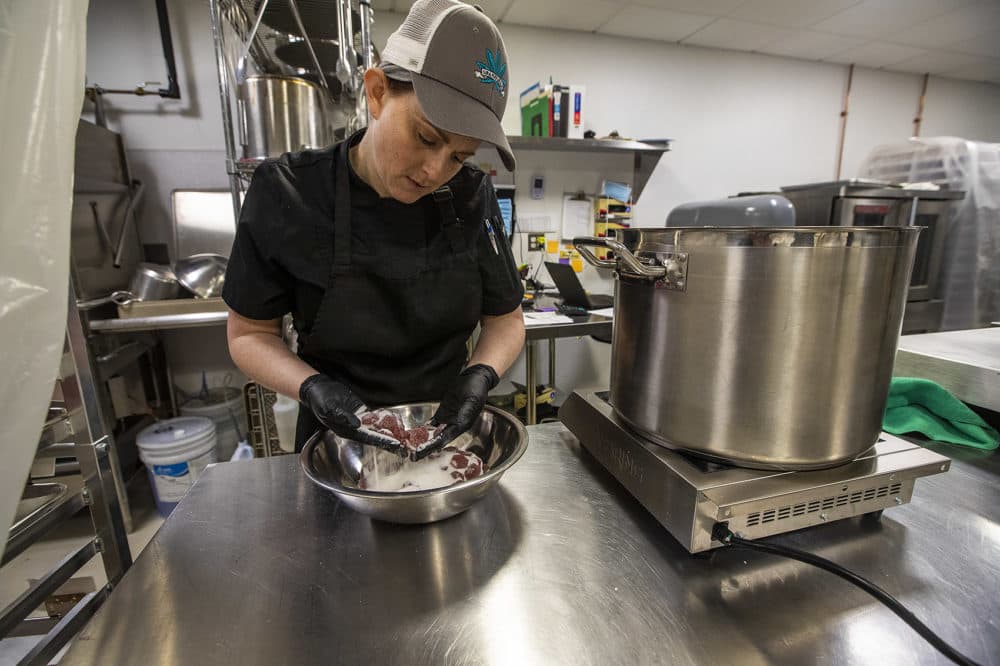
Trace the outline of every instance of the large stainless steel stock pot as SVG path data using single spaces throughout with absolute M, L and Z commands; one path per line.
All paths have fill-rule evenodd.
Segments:
M 741 466 L 770 469 L 815 469 L 845 463 L 873 445 L 879 436 L 904 309 L 919 227 L 713 228 L 619 229 L 617 238 L 576 238 L 573 243 L 592 265 L 615 270 L 616 290 L 610 398 L 618 417 L 652 442 Z M 590 247 L 613 250 L 615 259 L 598 259 Z

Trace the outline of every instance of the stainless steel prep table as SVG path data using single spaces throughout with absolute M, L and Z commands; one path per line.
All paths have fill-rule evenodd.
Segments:
M 60 664 L 317 664 L 321 663 L 476 664 L 820 663 L 926 664 L 946 661 L 876 601 L 832 575 L 793 561 L 735 550 L 718 550 L 700 558 L 691 556 L 588 455 L 560 423 L 530 427 L 531 443 L 524 457 L 483 501 L 457 518 L 426 526 L 398 526 L 376 523 L 347 509 L 308 482 L 291 456 L 212 466 L 184 498 Z M 969 656 L 985 664 L 1000 664 L 1000 597 L 995 590 L 1000 574 L 1000 456 L 947 449 L 957 460 L 948 473 L 918 481 L 913 503 L 885 513 L 881 525 L 844 521 L 773 539 L 825 555 L 874 579 Z
M 962 401 L 1000 413 L 1000 328 L 981 328 L 975 329 L 905 336 L 901 336 L 895 360 L 894 375 L 899 376 L 920 377 L 936 381 Z
M 548 339 L 548 380 L 550 386 L 555 387 L 555 375 L 556 339 L 592 335 L 610 337 L 613 329 L 613 318 L 591 313 L 587 315 L 570 317 L 572 322 L 534 325 L 526 325 L 525 359 L 526 375 L 526 394 L 525 425 L 533 425 L 537 424 L 536 409 L 538 377 L 537 364 L 537 342 Z M 543 306 L 554 305 L 559 300 L 545 295 L 537 303 Z

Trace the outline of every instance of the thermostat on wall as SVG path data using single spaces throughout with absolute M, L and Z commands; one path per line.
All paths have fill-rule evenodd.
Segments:
M 531 179 L 531 199 L 542 199 L 544 195 L 544 180 L 542 176 L 533 176 Z

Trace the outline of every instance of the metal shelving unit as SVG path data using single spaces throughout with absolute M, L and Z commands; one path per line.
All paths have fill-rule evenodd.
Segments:
M 119 306 L 119 318 L 89 319 L 88 324 L 90 330 L 99 333 L 113 333 L 164 330 L 219 325 L 224 325 L 228 317 L 228 310 L 221 297 L 201 299 L 194 298 L 134 303 L 127 306 Z
M 638 198 L 663 154 L 671 150 L 671 141 L 655 142 L 645 142 L 630 140 L 592 139 L 573 139 L 558 137 L 528 137 L 511 135 L 507 137 L 513 151 L 562 152 L 600 154 L 631 154 L 633 158 L 633 185 L 634 199 Z M 235 170 L 244 177 L 249 177 L 261 162 L 260 160 L 240 160 L 235 163 Z
M 91 330 L 101 333 L 112 333 L 168 330 L 223 325 L 228 321 L 228 312 L 207 312 L 205 313 L 192 313 L 169 315 L 161 315 L 123 319 L 112 319 L 98 320 L 91 322 Z
M 209 0 L 223 119 L 223 131 L 227 155 L 226 166 L 232 192 L 235 217 L 238 221 L 241 202 L 259 160 L 245 160 L 242 153 L 242 136 L 245 131 L 239 95 L 240 75 L 250 70 L 282 76 L 308 77 L 330 82 L 331 112 L 335 106 L 346 118 L 344 133 L 365 125 L 367 116 L 362 97 L 359 104 L 355 102 L 362 87 L 362 72 L 373 63 L 374 50 L 370 48 L 371 27 L 374 16 L 369 0 Z M 311 43 L 317 48 L 333 43 L 339 45 L 338 28 L 345 13 L 352 19 L 343 24 L 352 27 L 353 40 L 347 51 L 360 62 L 348 79 L 334 81 L 332 73 L 297 67 L 282 59 L 280 49 L 290 43 Z M 275 20 L 279 11 L 284 19 Z
M 539 151 L 611 154 L 631 154 L 633 158 L 633 200 L 637 200 L 648 181 L 663 154 L 670 151 L 671 140 L 660 142 L 645 142 L 630 140 L 598 139 L 574 139 L 558 137 L 541 137 L 507 136 L 513 151 Z
M 106 431 L 100 405 L 97 368 L 88 348 L 84 325 L 77 308 L 75 289 L 70 284 L 65 351 L 57 381 L 57 392 L 62 398 L 52 403 L 38 446 L 40 450 L 62 445 L 78 459 L 80 475 L 57 477 L 55 482 L 37 483 L 29 481 L 22 498 L 18 518 L 10 529 L 1 566 L 17 557 L 46 534 L 85 507 L 89 510 L 95 534 L 83 546 L 68 554 L 49 572 L 0 612 L 0 639 L 16 632 L 21 635 L 44 634 L 32 650 L 22 659 L 21 664 L 47 664 L 93 615 L 132 563 L 114 472 L 118 465 L 110 434 Z M 32 620 L 26 618 L 98 553 L 102 559 L 108 583 L 100 589 L 83 596 L 71 609 L 59 618 Z

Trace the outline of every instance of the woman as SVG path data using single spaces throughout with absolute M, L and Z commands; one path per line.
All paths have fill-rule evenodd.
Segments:
M 302 402 L 296 434 L 296 450 L 321 426 L 347 437 L 383 444 L 359 429 L 357 414 L 367 406 L 441 400 L 432 422 L 448 425 L 446 439 L 469 429 L 482 410 L 486 395 L 517 357 L 524 342 L 521 283 L 499 218 L 500 212 L 490 179 L 481 171 L 464 163 L 484 141 L 494 145 L 509 170 L 515 162 L 500 123 L 507 100 L 507 55 L 498 29 L 479 9 L 453 0 L 419 0 L 386 45 L 380 68 L 366 71 L 364 81 L 371 120 L 368 128 L 327 149 L 288 154 L 257 168 L 242 209 L 222 296 L 229 307 L 228 339 L 231 356 L 249 378 Z M 291 311 L 299 340 L 298 357 L 288 350 L 280 336 L 281 317 Z M 466 341 L 477 324 L 483 328 L 468 365 Z

